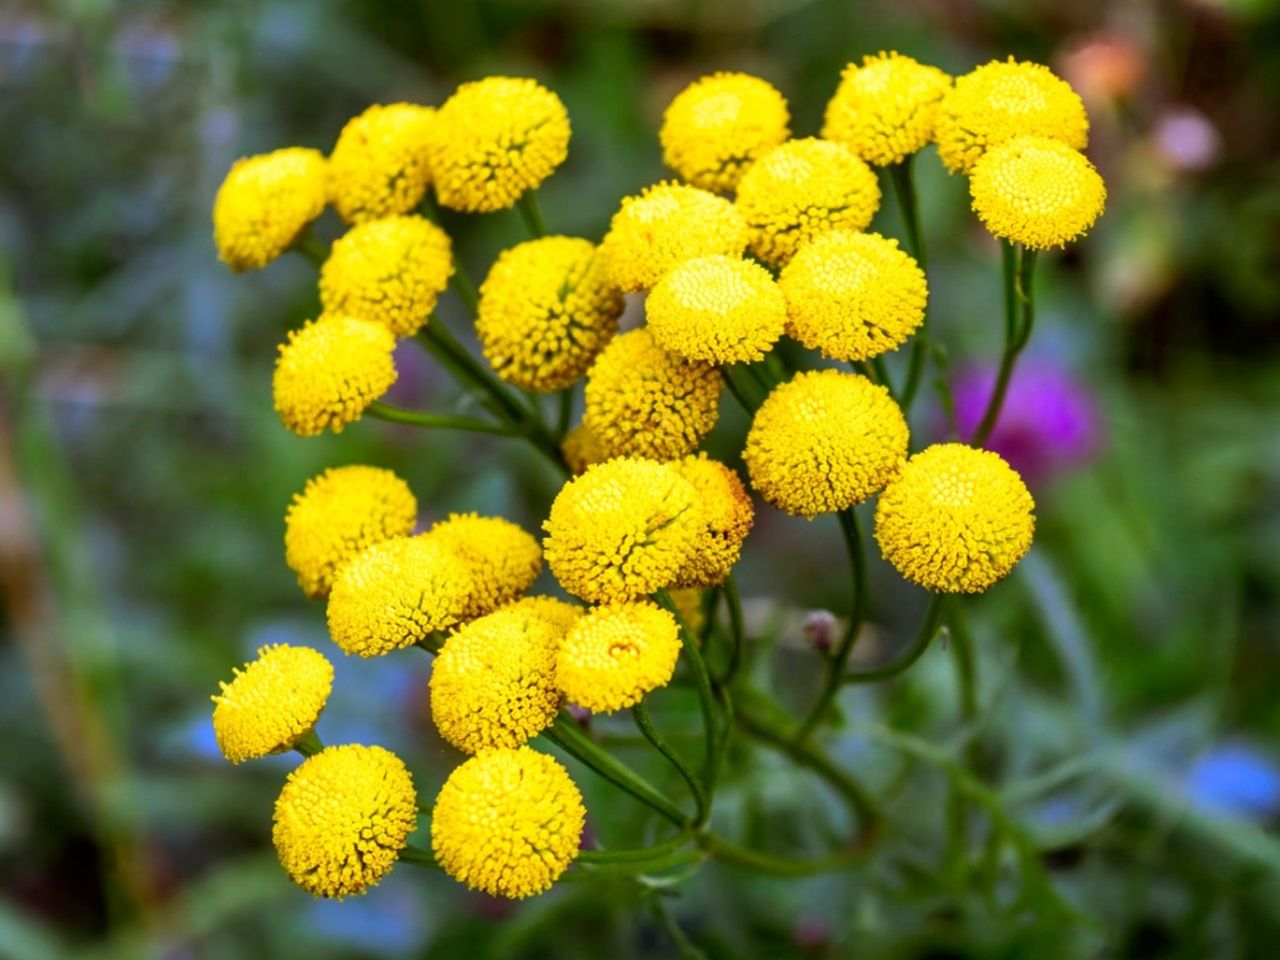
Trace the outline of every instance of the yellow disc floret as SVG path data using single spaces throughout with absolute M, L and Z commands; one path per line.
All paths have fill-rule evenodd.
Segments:
M 1030 548 L 1034 533 L 1034 500 L 1019 475 L 998 454 L 957 443 L 934 445 L 912 456 L 897 478 L 888 485 L 878 501 L 874 533 L 884 557 L 907 579 L 931 591 L 949 593 L 981 593 L 1006 576 Z
M 520 596 L 531 586 L 541 570 L 542 554 L 537 539 L 518 525 L 500 517 L 492 517 L 469 514 L 454 514 L 432 526 L 423 538 L 445 546 L 464 561 L 471 569 L 472 585 L 464 613 L 466 619 L 488 613 Z
M 681 646 L 677 622 L 671 613 L 650 601 L 605 604 L 586 613 L 571 629 L 560 646 L 556 666 L 557 683 L 569 701 L 594 712 L 611 712 L 637 704 L 646 693 L 666 685 L 673 674 Z
M 391 871 L 418 819 L 418 802 L 410 773 L 396 755 L 378 746 L 345 745 L 325 748 L 291 772 L 275 804 L 273 840 L 281 864 L 294 882 L 314 896 L 335 898 L 362 894 Z
M 900 163 L 932 140 L 938 105 L 951 86 L 951 78 L 941 70 L 895 52 L 864 57 L 861 66 L 851 63 L 843 70 L 841 82 L 826 109 L 822 137 L 843 144 L 868 163 L 878 166 Z
M 704 587 L 722 583 L 738 559 L 745 539 L 754 522 L 754 508 L 738 474 L 726 465 L 710 458 L 704 453 L 678 461 L 672 464 L 697 490 L 704 519 L 704 529 L 692 557 L 674 581 L 681 587 Z
M 231 683 L 220 682 L 220 693 L 214 696 L 213 726 L 218 746 L 225 757 L 234 764 L 288 750 L 313 728 L 332 690 L 333 668 L 322 654 L 309 648 L 284 645 L 272 645 L 259 648 L 256 659 L 235 670 Z
M 608 453 L 592 431 L 584 424 L 580 424 L 568 432 L 561 443 L 561 450 L 573 475 L 580 475 L 590 466 L 608 459 Z
M 839 511 L 863 501 L 877 493 L 897 473 L 906 457 L 909 437 L 903 414 L 886 389 L 858 375 L 830 369 L 800 373 L 773 391 L 761 405 L 752 422 L 743 454 L 753 487 L 771 504 L 789 513 L 810 518 L 822 513 Z
M 519 899 L 547 891 L 577 857 L 586 816 L 581 794 L 563 766 L 554 758 L 525 747 L 488 751 L 468 759 L 449 775 L 435 802 L 431 819 L 432 848 L 438 863 L 449 876 L 473 889 L 495 896 Z
M 295 147 L 240 159 L 234 163 L 216 194 L 212 211 L 215 241 L 220 259 L 236 272 L 263 268 L 291 246 L 305 228 L 322 213 L 326 202 L 326 167 L 323 155 L 314 149 Z
M 576 604 L 550 596 L 527 596 L 513 602 L 502 608 L 506 610 L 518 610 L 546 621 L 562 634 L 566 632 L 584 612 L 584 608 Z
M 429 183 L 428 144 L 434 128 L 435 109 L 407 103 L 395 103 L 387 105 L 372 105 L 345 125 L 329 157 L 328 174 L 329 195 L 341 218 L 352 224 L 410 212 L 422 201 Z

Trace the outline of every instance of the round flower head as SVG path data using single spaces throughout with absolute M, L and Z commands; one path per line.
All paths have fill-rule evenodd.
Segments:
M 427 151 L 434 125 L 435 109 L 406 103 L 372 105 L 345 125 L 329 157 L 328 174 L 329 195 L 341 218 L 352 224 L 408 212 L 416 208 L 425 195 L 430 179 Z
M 932 140 L 938 105 L 951 85 L 951 78 L 942 71 L 893 52 L 864 57 L 862 66 L 851 63 L 843 70 L 841 82 L 826 109 L 823 137 L 844 145 L 868 163 L 878 166 L 900 163 Z
M 518 747 L 553 723 L 561 701 L 555 678 L 555 654 L 566 631 L 528 610 L 509 606 L 469 622 L 450 636 L 432 665 L 430 696 L 432 716 L 442 738 L 460 750 L 472 754 L 486 749 Z
M 286 251 L 306 227 L 322 213 L 326 202 L 326 167 L 323 155 L 316 150 L 296 147 L 236 160 L 216 194 L 213 207 L 214 237 L 220 259 L 236 272 L 262 268 Z
M 330 255 L 321 268 L 319 283 L 321 301 L 326 312 L 346 314 L 381 323 L 397 337 L 413 336 L 428 319 L 454 271 L 450 238 L 437 226 L 420 216 L 394 216 L 357 225 L 334 243 Z
M 328 470 L 308 480 L 303 491 L 295 495 L 285 515 L 285 562 L 297 575 L 300 586 L 308 597 L 327 597 L 337 569 L 367 547 L 387 539 L 412 533 L 417 517 L 417 502 L 407 484 L 390 470 L 365 465 L 351 465 Z
M 697 548 L 704 526 L 696 489 L 672 466 L 648 460 L 620 458 L 590 467 L 585 474 L 566 483 L 554 500 L 545 526 L 544 548 L 551 571 L 569 593 L 594 603 L 645 596 L 671 584 Z
M 691 636 L 697 636 L 705 623 L 705 618 L 703 606 L 704 589 L 700 587 L 672 588 L 668 594 Z
M 510 207 L 528 190 L 536 189 L 566 159 L 570 134 L 569 118 L 560 97 L 531 79 L 496 76 L 461 85 L 438 110 L 429 155 L 438 201 L 446 207 L 469 212 L 493 211 Z
M 767 270 L 756 262 L 720 255 L 689 260 L 675 267 L 653 288 L 646 301 L 648 328 L 660 347 L 687 359 L 723 364 L 761 360 L 785 330 L 787 306 L 780 290 Z
M 437 796 L 430 820 L 433 855 L 447 875 L 475 890 L 517 900 L 547 891 L 577 857 L 586 816 L 581 794 L 563 766 L 556 759 L 527 747 L 488 751 L 470 758 L 453 771 Z
M 1105 207 L 1106 191 L 1102 178 L 1084 155 L 1059 141 L 1043 137 L 1015 137 L 988 151 L 974 167 L 969 181 L 973 208 L 991 234 L 1036 249 L 1049 249 L 1079 238 L 1095 223 Z
M 1076 149 L 1087 147 L 1089 123 L 1083 102 L 1067 83 L 1056 76 L 1044 65 L 1010 59 L 1006 62 L 994 61 L 956 79 L 954 86 L 939 104 L 934 133 L 940 157 L 950 171 L 967 173 L 987 150 L 1016 136 L 1030 135 L 1050 137 Z
M 333 641 L 345 652 L 369 658 L 412 645 L 461 621 L 472 599 L 475 580 L 471 566 L 449 547 L 424 537 L 396 537 L 369 547 L 341 568 L 333 583 L 327 606 L 328 627 Z
M 359 419 L 365 409 L 387 391 L 397 379 L 392 356 L 396 344 L 393 335 L 383 325 L 339 314 L 325 314 L 296 331 L 290 331 L 287 341 L 280 346 L 273 378 L 274 407 L 284 425 L 298 436 L 315 436 L 330 428 L 338 434 L 345 425 Z
M 288 777 L 275 805 L 273 839 L 281 864 L 294 882 L 314 896 L 338 899 L 363 893 L 390 872 L 418 821 L 418 803 L 412 779 L 404 764 L 392 753 L 378 746 L 345 745 L 326 748 L 300 764 Z
M 547 622 L 561 634 L 566 633 L 584 612 L 584 608 L 576 604 L 548 596 L 527 596 L 513 602 L 501 609 L 508 610 L 518 610 L 543 620 Z
M 789 112 L 785 98 L 769 83 L 759 78 L 741 73 L 718 72 L 698 79 L 682 90 L 666 108 L 660 133 L 664 162 L 679 175 L 697 187 L 721 193 L 733 191 L 747 166 L 766 150 L 786 140 L 789 135 Z
M 807 347 L 819 349 L 825 357 L 847 361 L 868 359 L 901 346 L 923 323 L 927 296 L 926 277 L 913 258 L 899 248 L 897 241 L 875 234 L 840 230 L 827 233 L 803 246 L 780 274 L 779 285 L 787 301 L 788 333 Z
M 647 329 L 641 328 L 616 337 L 603 351 L 587 375 L 583 424 L 600 448 L 609 456 L 646 456 L 658 459 L 673 459 L 691 453 L 716 424 L 723 383 L 719 370 L 711 364 L 686 360 L 662 350 Z
M 743 543 L 753 524 L 754 508 L 740 478 L 734 470 L 702 453 L 671 464 L 697 489 L 704 518 L 704 527 L 697 547 L 690 560 L 677 576 L 676 583 L 682 587 L 703 587 L 722 583 L 738 560 Z
M 476 331 L 485 355 L 499 376 L 523 389 L 545 392 L 566 388 L 584 374 L 599 351 L 615 333 L 625 303 L 620 292 L 607 281 L 602 260 L 593 244 L 583 239 L 556 236 L 527 241 L 502 253 L 481 286 Z
M 738 256 L 746 249 L 747 232 L 741 216 L 730 201 L 692 186 L 663 182 L 645 189 L 640 195 L 624 198 L 600 247 L 610 281 L 621 290 L 632 292 L 652 288 L 671 268 L 688 259 L 715 254 Z
M 309 648 L 284 645 L 273 645 L 260 648 L 256 659 L 235 670 L 231 683 L 220 682 L 220 693 L 214 696 L 213 728 L 220 751 L 233 764 L 292 749 L 295 743 L 312 730 L 326 703 L 332 688 L 333 668 L 322 654 Z
M 557 684 L 568 700 L 594 712 L 611 712 L 637 704 L 646 693 L 666 685 L 673 674 L 681 646 L 677 622 L 669 611 L 647 601 L 608 604 L 594 608 L 578 620 L 565 637 L 559 649 L 556 664 Z
M 542 555 L 537 539 L 517 525 L 501 517 L 487 517 L 471 513 L 450 515 L 446 520 L 437 523 L 422 537 L 445 547 L 461 559 L 471 570 L 471 591 L 463 616 L 468 619 L 488 613 L 520 596 L 531 586 L 541 570 Z
M 875 535 L 884 557 L 908 580 L 936 593 L 981 593 L 1006 576 L 1029 549 L 1034 535 L 1034 500 L 1020 477 L 998 454 L 957 443 L 933 445 L 914 455 L 880 497 L 876 510 Z
M 804 242 L 836 228 L 860 230 L 869 225 L 879 205 L 881 194 L 875 173 L 845 146 L 812 137 L 786 142 L 763 155 L 743 176 L 737 193 L 737 208 L 748 225 L 750 249 L 758 258 L 775 265 L 785 264 Z
M 743 454 L 753 487 L 771 504 L 791 514 L 811 518 L 819 514 L 845 509 L 872 497 L 898 472 L 907 454 L 909 436 L 906 420 L 886 389 L 858 375 L 831 369 L 799 373 L 790 381 L 774 389 L 755 414 Z
M 590 466 L 608 459 L 608 454 L 596 437 L 584 424 L 580 424 L 567 433 L 561 444 L 561 450 L 573 475 L 580 475 Z

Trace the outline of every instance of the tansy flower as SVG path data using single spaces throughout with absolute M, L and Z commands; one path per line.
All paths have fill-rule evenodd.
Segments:
M 220 682 L 220 693 L 214 696 L 213 728 L 220 751 L 233 764 L 289 750 L 313 728 L 326 703 L 332 687 L 333 668 L 322 654 L 309 648 L 284 645 L 268 645 L 258 650 L 256 659 L 235 670 L 231 683 Z
M 789 112 L 785 98 L 767 81 L 742 73 L 719 72 L 694 81 L 675 97 L 665 111 L 660 133 L 664 162 L 679 175 L 697 187 L 721 193 L 732 192 L 744 171 L 763 151 L 786 140 L 789 135 Z
M 511 207 L 527 190 L 535 189 L 566 159 L 570 133 L 569 118 L 560 97 L 531 79 L 496 76 L 461 85 L 437 112 L 429 154 L 436 195 L 442 205 L 467 212 L 487 212 Z
M 585 389 L 584 426 L 608 455 L 646 456 L 658 459 L 673 459 L 691 453 L 716 424 L 723 383 L 719 370 L 711 364 L 689 361 L 661 349 L 647 329 L 642 328 L 618 336 L 607 346 L 590 369 Z
M 395 216 L 359 224 L 335 241 L 330 255 L 321 268 L 319 284 L 321 301 L 326 312 L 341 313 L 380 323 L 398 337 L 412 336 L 427 321 L 454 271 L 450 239 L 438 226 L 419 216 Z
M 611 712 L 637 704 L 645 694 L 668 683 L 674 671 L 681 645 L 677 623 L 670 612 L 648 601 L 607 604 L 594 608 L 578 620 L 563 639 L 556 660 L 556 681 L 569 701 L 594 712 Z
M 659 346 L 686 359 L 723 364 L 761 360 L 783 333 L 786 322 L 786 302 L 768 270 L 752 261 L 720 255 L 689 260 L 675 267 L 653 288 L 646 301 L 648 328 Z
M 900 163 L 932 140 L 937 107 L 951 84 L 951 78 L 943 71 L 894 52 L 882 53 L 876 56 L 865 56 L 861 66 L 850 62 L 843 72 L 841 81 L 826 110 L 822 137 L 843 144 L 868 163 L 878 166 Z
M 567 433 L 561 444 L 561 450 L 573 475 L 580 475 L 590 466 L 608 459 L 609 455 L 592 431 L 584 424 L 580 424 Z
M 439 864 L 449 876 L 473 889 L 492 895 L 520 899 L 546 891 L 564 873 L 579 851 L 585 815 L 581 794 L 563 766 L 554 758 L 525 747 L 487 751 L 465 761 L 448 777 L 435 802 L 431 819 L 432 848 Z
M 561 703 L 555 676 L 556 652 L 566 632 L 549 621 L 526 609 L 508 607 L 473 620 L 449 636 L 431 668 L 430 695 L 432 717 L 443 739 L 468 754 L 488 749 L 519 746 L 552 724 Z
M 544 549 L 551 571 L 566 591 L 593 603 L 644 596 L 669 585 L 690 560 L 705 528 L 696 490 L 673 466 L 648 460 L 620 458 L 590 467 L 583 475 L 566 483 L 553 501 L 545 527 Z
M 408 647 L 458 623 L 466 613 L 476 585 L 472 567 L 447 545 L 424 537 L 395 537 L 369 547 L 341 568 L 333 583 L 327 606 L 328 627 L 333 640 L 344 652 L 369 657 Z
M 1026 62 L 1015 62 L 1011 56 L 1007 62 L 993 61 L 958 79 L 939 105 L 935 125 L 935 138 L 940 158 L 951 172 L 969 172 L 985 151 L 1016 136 L 1032 135 L 1049 137 L 1081 151 L 1087 145 L 1089 123 L 1083 102 L 1067 83 L 1056 76 L 1044 65 Z
M 372 105 L 345 125 L 329 157 L 328 172 L 329 195 L 342 219 L 353 224 L 409 212 L 419 205 L 429 184 L 428 146 L 434 123 L 435 109 L 407 103 L 395 103 L 387 105 Z
M 508 610 L 518 610 L 546 621 L 562 634 L 570 628 L 585 611 L 583 607 L 558 598 L 547 596 L 528 596 L 512 602 L 501 609 Z
M 705 623 L 703 604 L 704 589 L 700 587 L 688 587 L 686 588 L 675 588 L 668 591 L 670 597 L 686 627 L 692 636 L 697 636 Z
M 541 569 L 542 555 L 537 539 L 519 526 L 501 517 L 488 517 L 470 513 L 452 515 L 431 527 L 423 538 L 445 546 L 469 566 L 472 572 L 472 585 L 464 613 L 464 618 L 472 618 L 489 612 L 523 594 L 533 583 Z
M 216 194 L 212 212 L 215 241 L 220 259 L 236 272 L 263 268 L 290 247 L 306 227 L 322 213 L 326 202 L 325 159 L 317 150 L 295 147 L 236 160 Z
M 587 240 L 553 235 L 523 243 L 502 253 L 481 286 L 476 332 L 486 358 L 500 377 L 524 389 L 545 392 L 566 388 L 584 374 L 599 351 L 615 333 L 625 303 L 620 292 L 608 282 L 598 249 Z
M 739 256 L 747 245 L 747 232 L 741 216 L 730 201 L 693 186 L 664 182 L 645 189 L 640 195 L 624 198 L 601 245 L 601 251 L 610 280 L 616 287 L 629 292 L 652 288 L 671 268 L 688 259 L 715 254 Z
M 871 221 L 879 205 L 881 195 L 875 173 L 851 151 L 839 144 L 814 138 L 791 140 L 769 151 L 750 167 L 739 184 L 736 205 L 748 227 L 750 250 L 761 259 L 775 265 L 785 264 L 804 242 L 836 228 L 864 229 Z
M 396 342 L 390 331 L 381 324 L 338 314 L 325 314 L 296 331 L 290 331 L 286 342 L 281 345 L 273 376 L 274 407 L 284 425 L 298 436 L 315 436 L 329 428 L 339 434 L 345 425 L 359 419 L 365 409 L 387 391 L 397 379 L 392 356 Z
M 722 583 L 738 560 L 743 543 L 754 522 L 754 508 L 740 478 L 734 470 L 702 453 L 671 464 L 697 491 L 704 522 L 698 545 L 689 561 L 678 575 L 675 582 L 682 587 L 703 587 Z
M 921 326 L 928 296 L 925 275 L 912 258 L 898 247 L 897 241 L 876 234 L 838 230 L 826 234 L 802 246 L 780 275 L 779 286 L 786 299 L 789 334 L 807 347 L 819 349 L 825 357 L 847 361 L 868 359 L 899 347 Z
M 306 595 L 313 598 L 327 596 L 334 576 L 339 567 L 367 547 L 387 539 L 412 533 L 417 517 L 417 502 L 408 485 L 392 471 L 371 466 L 351 465 L 332 469 L 308 480 L 303 491 L 295 495 L 285 515 L 285 562 L 297 575 L 299 584 Z
M 273 839 L 281 864 L 294 882 L 314 896 L 337 898 L 363 893 L 390 872 L 418 820 L 418 805 L 412 779 L 404 764 L 392 753 L 378 746 L 345 745 L 326 748 L 303 762 L 288 777 L 275 805 Z
M 989 150 L 972 169 L 970 187 L 973 208 L 991 234 L 1038 250 L 1061 246 L 1083 235 L 1102 213 L 1107 193 L 1101 176 L 1084 155 L 1057 140 L 1041 137 L 1015 137 Z
M 876 505 L 875 536 L 885 558 L 907 579 L 931 591 L 950 593 L 981 593 L 1006 576 L 1029 549 L 1034 535 L 1034 502 L 1022 479 L 998 454 L 957 443 L 934 445 L 912 456 L 896 479 L 887 486 Z
M 818 514 L 842 510 L 872 497 L 897 473 L 906 457 L 909 437 L 906 421 L 887 389 L 855 374 L 830 369 L 799 373 L 790 381 L 774 389 L 755 414 L 743 454 L 753 487 L 771 504 L 791 514 L 812 518 Z

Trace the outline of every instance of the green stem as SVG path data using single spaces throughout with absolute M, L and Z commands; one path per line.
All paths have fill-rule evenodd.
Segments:
M 838 871 L 855 863 L 864 857 L 865 851 L 859 849 L 848 852 L 815 859 L 803 859 L 778 856 L 741 846 L 711 834 L 699 837 L 699 844 L 714 858 L 729 866 L 760 874 L 784 877 L 798 877 Z
M 401 862 L 411 863 L 416 866 L 438 869 L 439 866 L 432 852 L 411 845 L 407 845 L 401 849 L 398 858 Z
M 705 822 L 709 813 L 708 799 L 705 791 L 681 755 L 662 737 L 653 724 L 646 704 L 642 701 L 633 706 L 631 712 L 637 727 L 650 744 L 668 760 L 686 782 L 695 801 L 696 808 L 694 827 L 699 827 Z
M 903 222 L 907 249 L 922 271 L 927 271 L 927 255 L 920 223 L 918 200 L 912 173 L 912 156 L 888 169 Z M 915 336 L 910 357 L 907 379 L 902 392 L 901 402 L 904 412 L 910 410 L 921 383 L 930 346 L 928 334 L 928 317 L 926 313 Z
M 432 633 L 416 641 L 415 645 L 434 655 L 438 655 L 442 649 L 443 643 L 438 633 Z
M 536 190 L 531 189 L 522 194 L 517 203 L 517 207 L 529 233 L 534 239 L 547 236 L 547 230 L 536 195 Z
M 677 952 L 681 960 L 707 960 L 707 955 L 700 949 L 694 945 L 668 910 L 661 897 L 654 894 L 650 899 L 651 905 L 656 917 L 666 930 L 676 946 Z
M 322 266 L 329 256 L 329 249 L 315 234 L 309 225 L 293 242 L 291 249 L 300 254 L 310 261 L 317 267 Z
M 296 740 L 293 745 L 293 749 L 304 757 L 311 757 L 323 750 L 324 746 L 313 728 Z
M 724 581 L 723 590 L 728 610 L 731 643 L 729 660 L 724 675 L 720 681 L 723 685 L 729 683 L 737 673 L 740 666 L 744 644 L 744 628 L 741 601 L 735 578 L 731 572 Z
M 559 396 L 557 423 L 557 435 L 562 440 L 568 433 L 571 426 L 574 401 L 574 394 L 572 385 L 561 389 Z
M 455 291 L 472 317 L 478 316 L 479 308 L 479 295 L 476 286 L 469 273 L 460 261 L 456 257 L 454 263 L 455 271 L 451 279 Z
M 1034 324 L 1035 312 L 1033 284 L 1036 252 L 1023 247 L 1015 248 L 1009 241 L 1002 241 L 1002 269 L 1005 310 L 1005 345 L 992 394 L 970 444 L 979 448 L 986 443 L 999 418 L 1018 356 L 1028 341 Z
M 668 592 L 662 588 L 655 595 L 656 600 L 673 615 L 678 624 L 682 646 L 682 653 L 690 667 L 698 694 L 706 741 L 702 778 L 709 794 L 714 775 L 717 731 L 714 694 L 704 658 L 695 638 Z
M 897 660 L 879 667 L 859 672 L 843 674 L 842 682 L 852 684 L 875 682 L 890 678 L 907 670 L 923 655 L 937 632 L 945 604 L 945 594 L 931 593 L 923 621 L 913 644 L 903 656 Z
M 364 411 L 369 415 L 387 421 L 411 425 L 424 428 L 449 429 L 505 436 L 522 436 L 526 433 L 506 424 L 498 424 L 474 418 L 434 414 L 426 412 L 414 411 L 375 401 Z
M 620 864 L 636 864 L 664 858 L 687 847 L 692 839 L 690 832 L 683 831 L 666 841 L 645 848 L 588 850 L 580 851 L 575 862 L 593 866 L 600 866 Z
M 896 397 L 891 378 L 884 360 L 883 356 L 878 356 L 871 359 L 870 364 L 871 368 L 875 373 L 875 380 L 879 383 L 883 385 L 889 390 L 891 397 Z
M 740 365 L 726 365 L 720 368 L 722 375 L 730 391 L 749 417 L 754 415 L 763 399 L 755 380 L 748 375 L 746 382 L 740 369 Z

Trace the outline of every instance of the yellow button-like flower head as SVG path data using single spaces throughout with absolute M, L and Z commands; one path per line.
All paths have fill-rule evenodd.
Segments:
M 991 234 L 1036 249 L 1056 248 L 1080 237 L 1095 223 L 1105 207 L 1106 191 L 1102 178 L 1085 156 L 1059 141 L 1043 137 L 1015 137 L 988 151 L 972 169 L 970 187 L 973 208 Z
M 567 433 L 561 444 L 561 450 L 573 475 L 580 475 L 590 466 L 608 459 L 608 453 L 592 431 L 584 424 L 580 424 Z
M 450 238 L 438 227 L 421 216 L 394 216 L 359 224 L 334 243 L 330 255 L 321 268 L 319 285 L 322 304 L 327 312 L 340 313 L 382 323 L 397 337 L 413 336 L 428 319 L 454 271 Z
M 756 412 L 743 453 L 753 487 L 769 502 L 788 513 L 811 518 L 821 513 L 840 511 L 876 495 L 899 470 L 906 457 L 909 438 L 906 420 L 886 389 L 858 375 L 830 369 L 801 373 L 774 390 Z
M 608 282 L 598 249 L 587 240 L 553 235 L 523 243 L 502 253 L 481 286 L 476 331 L 485 355 L 499 376 L 523 389 L 544 392 L 563 389 L 582 376 L 600 350 L 614 334 L 625 303 L 620 291 Z
M 911 457 L 897 478 L 887 486 L 876 507 L 875 536 L 885 558 L 907 579 L 931 591 L 950 593 L 982 593 L 1009 573 L 1030 548 L 1034 533 L 1034 500 L 1019 475 L 998 454 L 957 443 L 933 445 Z
M 287 341 L 280 346 L 273 378 L 273 396 L 275 409 L 284 425 L 298 436 L 315 436 L 330 428 L 337 434 L 349 423 L 358 420 L 369 404 L 381 397 L 396 381 L 396 372 L 392 357 L 396 341 L 389 330 L 381 324 L 338 314 L 325 314 L 296 331 L 290 331 Z
M 693 186 L 663 182 L 645 189 L 640 195 L 624 198 L 601 245 L 610 282 L 627 292 L 650 289 L 672 268 L 687 259 L 716 254 L 738 256 L 745 251 L 748 233 L 741 216 L 729 200 Z
M 430 180 L 428 148 L 434 125 L 435 109 L 407 103 L 395 103 L 387 105 L 373 105 L 346 123 L 330 155 L 328 170 L 329 195 L 342 219 L 353 224 L 409 212 L 419 205 L 425 194 Z
M 756 262 L 720 255 L 689 260 L 675 267 L 653 288 L 646 301 L 648 328 L 660 347 L 687 359 L 723 364 L 761 360 L 785 331 L 786 305 L 781 292 L 768 271 Z
M 432 527 L 423 537 L 447 548 L 460 558 L 471 570 L 471 585 L 469 597 L 463 616 L 468 619 L 488 613 L 520 596 L 531 586 L 541 570 L 542 554 L 537 539 L 518 525 L 500 517 L 488 517 L 470 513 L 452 515 Z
M 697 187 L 721 193 L 733 191 L 747 166 L 766 150 L 786 140 L 789 135 L 789 111 L 785 98 L 766 80 L 742 73 L 719 72 L 694 81 L 677 95 L 666 109 L 660 133 L 664 162 L 679 175 Z
M 581 794 L 563 766 L 554 758 L 525 747 L 488 751 L 469 758 L 449 775 L 436 800 L 431 817 L 432 848 L 438 863 L 449 876 L 473 889 L 495 896 L 519 899 L 547 891 L 577 857 L 586 816 Z
M 281 864 L 294 882 L 314 896 L 335 898 L 362 894 L 390 872 L 418 820 L 418 805 L 412 779 L 403 762 L 392 753 L 378 746 L 345 745 L 326 748 L 303 762 L 289 776 L 275 804 L 273 840 Z
M 758 258 L 775 265 L 785 264 L 803 243 L 835 228 L 861 230 L 868 226 L 879 206 L 881 195 L 875 172 L 851 151 L 838 143 L 812 138 L 789 141 L 767 152 L 747 170 L 738 187 L 737 207 L 748 227 L 750 248 Z
M 788 333 L 807 347 L 819 349 L 825 357 L 847 361 L 868 359 L 901 346 L 923 323 L 927 294 L 926 277 L 913 258 L 899 248 L 897 241 L 874 234 L 842 230 L 829 232 L 802 246 L 778 279 L 787 304 Z
M 738 560 L 743 543 L 754 522 L 754 508 L 738 474 L 726 465 L 710 458 L 704 453 L 678 461 L 672 464 L 697 490 L 704 519 L 704 528 L 697 547 L 690 560 L 678 575 L 676 582 L 680 587 L 704 587 L 722 583 Z
M 565 634 L 584 613 L 584 608 L 576 604 L 550 596 L 527 596 L 513 602 L 501 609 L 518 610 L 546 621 L 561 634 Z
M 921 64 L 909 57 L 894 52 L 864 57 L 861 66 L 851 63 L 843 70 L 841 82 L 826 109 L 823 137 L 842 144 L 870 164 L 884 166 L 901 162 L 932 141 L 938 105 L 951 86 L 951 78 L 936 67 Z
M 260 647 L 257 658 L 234 672 L 234 678 L 230 683 L 220 682 L 220 694 L 214 695 L 213 725 L 217 742 L 224 756 L 234 764 L 291 749 L 298 740 L 311 731 L 326 703 L 332 687 L 333 669 L 323 654 L 309 648 L 281 645 Z
M 263 268 L 291 246 L 303 230 L 322 213 L 326 202 L 326 167 L 323 155 L 314 149 L 295 147 L 240 159 L 235 162 L 217 192 L 213 207 L 214 237 L 220 259 L 236 272 Z
M 1078 150 L 1087 147 L 1089 123 L 1083 102 L 1068 84 L 1041 64 L 1007 61 L 993 61 L 957 79 L 939 106 L 935 126 L 935 136 L 940 158 L 951 171 L 968 173 L 986 151 L 1014 137 L 1028 135 L 1050 137 Z
M 691 558 L 705 527 L 696 489 L 672 465 L 641 459 L 619 458 L 591 467 L 583 475 L 566 483 L 554 500 L 546 523 L 544 545 L 550 569 L 567 592 L 594 603 L 643 596 L 670 585 Z
M 446 207 L 469 212 L 487 212 L 511 207 L 526 191 L 537 188 L 566 159 L 570 135 L 569 118 L 560 97 L 531 79 L 496 76 L 461 85 L 437 112 L 430 150 L 430 163 L 438 201 Z
M 639 702 L 646 693 L 666 685 L 673 674 L 681 646 L 677 621 L 668 611 L 648 601 L 604 604 L 588 612 L 570 630 L 560 646 L 556 668 L 557 683 L 569 701 L 594 712 L 611 712 L 629 707 Z

